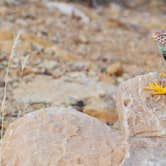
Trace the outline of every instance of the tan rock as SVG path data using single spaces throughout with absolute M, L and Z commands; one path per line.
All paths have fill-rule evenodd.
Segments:
M 126 157 L 122 165 L 120 166 L 165 166 L 166 164 L 166 138 L 132 138 L 130 141 L 130 149 L 128 152 L 128 156 L 126 156 Z
M 118 92 L 117 104 L 121 126 L 127 144 L 128 144 L 129 148 L 125 158 L 121 164 L 121 166 L 166 166 L 166 161 L 165 157 L 166 155 L 166 100 L 166 96 L 162 95 L 163 96 L 152 96 L 150 92 L 146 91 L 145 88 L 150 82 L 157 81 L 161 79 L 158 73 L 150 73 L 149 74 L 138 76 L 125 82 L 120 85 Z
M 10 40 L 12 41 L 14 38 L 14 33 L 13 33 L 9 31 L 0 31 L 0 42 L 2 42 Z
M 114 101 L 110 99 L 110 102 L 107 102 L 99 98 L 95 98 L 97 99 L 93 99 L 90 103 L 87 104 L 83 110 L 83 112 L 91 116 L 96 117 L 96 118 L 101 120 L 106 123 L 111 124 L 115 123 L 118 119 L 117 111 L 116 110 L 115 103 Z
M 89 17 L 84 14 L 86 13 L 84 13 L 73 5 L 61 2 L 45 2 L 43 3 L 48 9 L 53 10 L 51 9 L 58 10 L 63 14 L 71 16 L 75 16 L 76 18 L 80 18 L 82 22 L 86 24 L 90 22 L 90 21 Z
M 116 83 L 115 79 L 114 79 L 107 74 L 103 73 L 105 74 L 101 73 L 103 74 L 99 74 L 99 78 L 102 82 L 112 85 L 110 84 L 115 84 Z
M 2 147 L 2 166 L 34 166 L 32 165 L 41 166 L 46 166 L 50 165 L 55 166 L 97 166 L 117 166 L 123 159 L 125 154 L 126 146 L 122 143 L 120 134 L 114 131 L 108 126 L 94 118 L 88 116 L 70 108 L 60 107 L 55 107 L 53 108 L 49 108 L 45 110 L 41 110 L 28 114 L 12 123 L 7 130 L 4 137 Z
M 115 101 L 113 97 L 116 91 L 116 87 L 99 81 L 95 78 L 86 76 L 83 72 L 74 72 L 62 77 L 58 79 L 53 79 L 50 77 L 44 77 L 39 76 L 34 79 L 33 82 L 28 83 L 21 83 L 14 91 L 14 97 L 18 103 L 25 103 L 29 104 L 29 103 L 33 104 L 38 103 L 50 103 L 54 105 L 58 105 L 75 106 L 79 106 L 79 107 L 75 108 L 80 111 L 84 110 L 83 111 L 88 114 L 102 120 L 107 123 L 114 123 L 117 119 L 117 113 L 115 107 Z M 80 101 L 83 103 L 81 109 L 78 103 Z M 28 72 L 26 68 L 24 72 Z M 34 70 L 28 70 L 31 72 Z M 84 108 L 85 105 L 85 110 Z
M 107 68 L 107 73 L 112 76 L 112 75 L 121 76 L 123 72 L 122 64 L 119 62 L 117 62 L 111 65 Z
M 79 72 L 75 72 L 57 79 L 52 79 L 51 77 L 45 76 L 46 77 L 41 76 L 37 76 L 33 81 L 34 82 L 20 84 L 18 88 L 14 90 L 14 97 L 18 102 L 29 103 L 37 103 L 44 102 L 53 103 L 57 105 L 60 105 L 64 103 L 66 104 L 86 98 L 90 98 L 97 97 L 101 95 L 112 94 L 111 90 L 114 90 L 114 87 L 112 86 L 107 85 L 92 78 L 88 77 L 83 73 Z
M 151 137 L 153 136 L 158 137 L 162 137 L 166 136 L 166 95 L 161 95 L 151 96 L 152 92 L 146 91 L 145 88 L 150 83 L 148 82 L 153 82 L 158 81 L 161 79 L 158 73 L 149 73 L 149 74 L 138 76 L 125 82 L 120 85 L 118 92 L 118 96 L 117 105 L 119 114 L 119 118 L 121 123 L 121 127 L 126 137 L 127 138 L 131 136 Z
M 44 48 L 48 48 L 53 46 L 53 43 L 40 37 L 30 34 L 24 34 L 22 37 L 23 41 L 26 41 L 32 43 L 37 44 Z

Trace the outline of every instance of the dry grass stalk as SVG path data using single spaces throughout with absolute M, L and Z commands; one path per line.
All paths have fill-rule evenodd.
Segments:
M 1 139 L 1 145 L 3 141 L 3 140 L 2 136 L 3 138 L 4 128 L 4 117 L 6 106 L 7 89 L 8 85 L 8 80 L 10 68 L 11 63 L 13 58 L 15 58 L 16 54 L 16 49 L 19 42 L 20 36 L 21 36 L 21 32 L 19 32 L 15 38 L 13 44 L 10 55 L 9 57 L 7 66 L 6 70 L 5 79 L 4 77 L 5 82 L 4 91 L 3 98 L 1 104 L 0 110 L 2 122 L 1 120 L 1 131 L 0 135 Z M 2 159 L 0 156 L 0 165 L 2 165 Z

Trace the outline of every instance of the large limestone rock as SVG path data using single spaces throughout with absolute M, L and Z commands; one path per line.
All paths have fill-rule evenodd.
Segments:
M 152 92 L 144 90 L 148 85 L 151 82 L 156 82 L 161 80 L 161 77 L 156 73 L 149 73 L 149 74 L 138 76 L 134 78 L 122 83 L 119 88 L 118 93 L 117 105 L 119 114 L 119 118 L 121 123 L 121 127 L 126 137 L 134 136 L 151 137 L 155 136 L 158 137 L 165 137 L 166 135 L 166 95 L 160 95 L 152 96 Z
M 64 104 L 67 105 L 75 101 L 82 100 L 89 98 L 97 97 L 111 94 L 114 90 L 115 87 L 111 86 L 108 85 L 98 81 L 97 79 L 88 77 L 85 73 L 79 72 L 74 72 L 70 74 L 69 74 L 58 79 L 54 79 L 50 77 L 46 76 L 37 76 L 32 82 L 26 83 L 22 83 L 13 91 L 15 100 L 20 103 L 27 103 L 29 104 L 46 102 L 44 103 L 52 103 L 56 105 L 60 105 Z
M 81 72 L 74 72 L 60 78 L 56 79 L 46 76 L 45 77 L 41 76 L 37 76 L 32 82 L 26 83 L 21 83 L 13 92 L 15 100 L 19 103 L 27 104 L 44 103 L 48 103 L 52 105 L 62 105 L 69 106 L 80 105 L 79 102 L 82 102 L 81 107 L 82 111 L 103 121 L 110 124 L 117 122 L 117 112 L 115 108 L 115 103 L 114 96 L 117 89 L 115 86 L 109 85 L 97 80 L 97 78 L 92 77 L 92 78 Z
M 152 92 L 149 92 L 145 90 L 149 82 L 157 81 L 161 80 L 159 74 L 155 73 L 149 73 L 149 74 L 138 76 L 123 83 L 119 87 L 117 104 L 121 126 L 125 139 L 129 146 L 129 150 L 121 165 L 122 166 L 131 166 L 135 165 L 142 166 L 166 166 L 166 157 L 165 159 L 166 153 L 166 95 L 152 96 Z
M 87 115 L 74 110 L 72 108 L 58 107 L 50 108 L 45 110 L 41 110 L 28 114 L 12 123 L 9 127 L 5 134 L 2 146 L 2 165 L 5 166 L 49 166 L 117 166 L 123 160 L 125 153 L 126 146 L 122 144 L 120 135 L 109 127 L 103 123 L 98 120 Z
M 123 164 L 120 165 L 123 166 L 165 166 L 166 164 L 166 138 L 134 138 L 129 141 L 130 148 L 128 154 L 124 160 Z

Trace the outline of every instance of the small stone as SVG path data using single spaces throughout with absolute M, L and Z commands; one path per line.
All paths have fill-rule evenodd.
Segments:
M 81 71 L 83 70 L 86 71 L 84 70 L 88 71 L 90 69 L 91 65 L 90 63 L 86 62 L 74 62 L 76 63 L 72 63 L 71 68 L 73 71 Z
M 71 104 L 75 109 L 81 112 L 82 112 L 85 105 L 84 101 L 80 100 L 78 101 L 74 102 L 76 103 Z
M 55 61 L 51 60 L 44 60 L 43 62 L 39 64 L 39 67 L 46 69 L 49 69 L 47 70 L 52 69 L 55 67 L 58 67 L 59 65 L 59 63 Z
M 83 101 L 76 101 L 78 102 L 74 105 L 81 107 L 84 107 L 85 105 Z
M 103 74 L 99 74 L 99 79 L 104 82 L 108 84 L 116 84 L 116 80 L 109 76 L 108 74 L 102 73 Z
M 121 76 L 123 74 L 123 70 L 122 65 L 120 62 L 117 62 L 111 65 L 107 68 L 107 72 L 110 76 L 114 75 L 117 76 Z
M 88 39 L 83 35 L 78 35 L 80 36 L 76 36 L 74 40 L 76 44 L 78 44 L 82 43 L 87 44 L 88 43 Z
M 118 117 L 114 101 L 110 99 L 109 103 L 108 101 L 104 101 L 103 99 L 99 98 L 92 98 L 89 102 L 85 107 L 83 110 L 83 112 L 91 116 L 95 117 L 108 124 L 112 124 L 116 122 L 118 119 Z

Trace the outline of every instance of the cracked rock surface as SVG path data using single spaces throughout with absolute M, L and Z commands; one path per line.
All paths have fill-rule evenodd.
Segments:
M 165 137 L 166 135 L 166 95 L 158 95 L 152 96 L 152 92 L 150 91 L 146 91 L 145 89 L 150 82 L 159 82 L 161 79 L 158 73 L 150 73 L 140 76 L 138 76 L 125 82 L 121 84 L 119 88 L 117 104 L 119 113 L 119 117 L 121 122 L 121 127 L 123 130 L 126 137 L 138 136 L 145 137 Z M 164 77 L 162 81 L 165 81 Z
M 166 166 L 166 160 L 165 158 L 166 154 L 166 95 L 159 95 L 153 96 L 151 92 L 146 91 L 145 88 L 151 82 L 161 81 L 165 81 L 165 79 L 160 77 L 158 73 L 151 73 L 139 76 L 138 76 L 123 83 L 119 87 L 117 103 L 118 108 L 118 113 L 124 137 L 126 141 L 129 146 L 128 156 L 124 160 L 122 166 L 131 166 L 135 165 L 146 166 Z
M 55 107 L 30 113 L 19 119 L 9 126 L 4 138 L 4 143 L 2 148 L 3 160 L 3 166 L 9 165 L 12 166 L 33 166 L 31 165 L 42 166 L 55 165 L 62 166 L 84 166 L 82 165 L 91 166 L 103 166 L 118 165 L 124 157 L 125 145 L 123 145 L 119 133 L 114 131 L 109 127 L 103 123 L 98 120 L 87 115 L 79 112 L 69 107 Z

